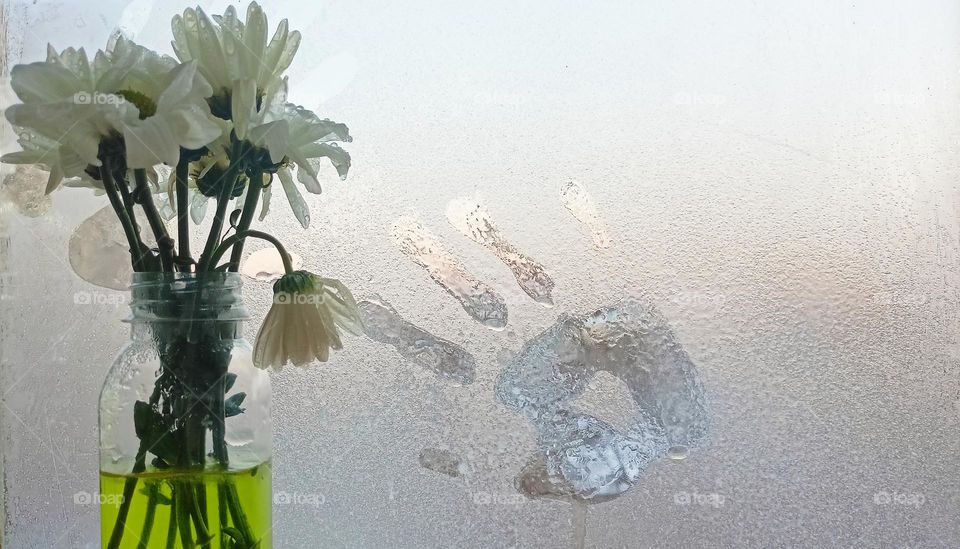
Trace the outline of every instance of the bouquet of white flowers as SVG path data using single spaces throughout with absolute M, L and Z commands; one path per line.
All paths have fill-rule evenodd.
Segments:
M 247 238 L 263 239 L 277 247 L 286 272 L 274 285 L 274 301 L 249 356 L 258 368 L 328 360 L 329 349 L 341 349 L 340 329 L 358 333 L 360 322 L 355 302 L 348 289 L 335 280 L 293 269 L 289 255 L 275 236 L 251 228 L 258 209 L 260 221 L 267 214 L 275 176 L 304 229 L 311 219 L 299 185 L 311 193 L 321 193 L 318 171 L 326 158 L 345 179 L 351 158 L 337 143 L 352 141 L 347 128 L 287 101 L 287 79 L 285 75 L 302 39 L 283 19 L 268 40 L 268 21 L 259 5 L 251 2 L 242 21 L 233 7 L 211 18 L 199 8 L 186 10 L 172 20 L 174 59 L 145 48 L 116 33 L 91 59 L 82 48 L 58 52 L 49 46 L 46 61 L 14 66 L 10 83 L 22 102 L 6 109 L 5 116 L 16 129 L 22 150 L 2 156 L 2 162 L 38 165 L 49 172 L 47 194 L 63 185 L 92 187 L 105 194 L 128 241 L 133 272 L 134 324 L 146 324 L 152 353 L 159 361 L 145 396 L 123 397 L 132 380 L 131 357 L 112 372 L 101 398 L 101 453 L 114 446 L 104 442 L 122 410 L 138 442 L 128 471 L 122 473 L 120 504 L 103 515 L 104 547 L 269 547 L 269 500 L 265 518 L 245 501 L 228 450 L 229 418 L 251 416 L 252 389 L 227 395 L 245 384 L 236 370 L 238 347 L 231 325 L 245 318 L 231 292 Z M 203 248 L 196 257 L 191 249 L 191 218 L 198 224 L 211 197 L 216 207 Z M 169 235 L 163 211 L 176 212 L 176 238 Z M 152 527 L 162 517 L 168 518 L 168 528 Z

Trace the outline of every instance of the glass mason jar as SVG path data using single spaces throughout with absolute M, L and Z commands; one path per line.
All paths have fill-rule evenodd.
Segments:
M 248 316 L 241 297 L 241 277 L 235 273 L 208 273 L 200 279 L 193 273 L 134 273 L 131 289 L 131 339 L 115 361 L 104 382 L 99 403 L 100 449 L 100 501 L 102 548 L 271 548 L 271 457 L 272 453 L 271 390 L 268 374 L 252 365 L 251 348 L 241 331 Z

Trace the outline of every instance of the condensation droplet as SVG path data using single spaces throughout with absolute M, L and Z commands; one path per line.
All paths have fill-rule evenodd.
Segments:
M 673 446 L 668 449 L 668 458 L 675 460 L 682 460 L 689 456 L 689 450 L 687 447 L 678 445 L 679 446 Z
M 438 240 L 415 219 L 410 217 L 402 217 L 394 223 L 391 235 L 402 252 L 424 268 L 437 283 L 457 299 L 468 314 L 483 325 L 495 329 L 500 329 L 506 326 L 508 316 L 506 303 L 498 293 L 467 271 L 461 262 L 443 247 Z
M 562 205 L 573 214 L 575 218 L 586 226 L 591 234 L 595 248 L 607 248 L 611 245 L 609 234 L 593 200 L 582 185 L 574 181 L 570 181 L 560 185 L 559 194 Z
M 483 206 L 476 201 L 465 199 L 457 199 L 449 202 L 446 214 L 449 222 L 463 234 L 492 251 L 512 272 L 517 282 L 526 294 L 539 303 L 549 306 L 553 304 L 551 293 L 554 286 L 554 282 L 542 265 L 522 253 L 502 235 Z
M 252 279 L 260 281 L 269 281 L 274 280 L 280 277 L 284 274 L 284 269 L 282 259 L 278 251 L 272 247 L 256 250 L 248 256 L 243 262 L 240 269 L 240 273 Z M 291 261 L 293 265 L 294 269 L 298 269 L 302 262 L 300 256 L 294 253 L 290 252 Z

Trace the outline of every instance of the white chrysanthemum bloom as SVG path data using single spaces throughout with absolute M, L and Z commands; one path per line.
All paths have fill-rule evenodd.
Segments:
M 361 335 L 362 324 L 355 300 L 347 288 L 337 280 L 323 278 L 306 271 L 295 271 L 280 278 L 274 285 L 274 301 L 257 335 L 253 352 L 253 363 L 260 368 L 272 367 L 279 369 L 289 362 L 297 366 L 305 366 L 316 360 L 323 362 L 328 361 L 330 349 L 340 350 L 342 346 L 338 328 L 356 335 Z
M 223 15 L 213 15 L 213 22 L 200 7 L 187 9 L 172 19 L 173 49 L 182 62 L 195 61 L 201 73 L 213 87 L 214 93 L 209 103 L 215 115 L 234 121 L 238 137 L 245 138 L 249 119 L 236 113 L 249 113 L 280 87 L 283 72 L 288 68 L 299 46 L 301 35 L 296 31 L 289 31 L 287 19 L 282 20 L 268 43 L 268 22 L 263 10 L 255 1 L 248 6 L 245 23 L 240 21 L 233 6 L 228 7 Z
M 10 84 L 23 103 L 6 108 L 5 116 L 20 131 L 20 142 L 25 151 L 6 155 L 0 160 L 11 163 L 37 163 L 51 170 L 46 192 L 54 190 L 65 177 L 81 177 L 87 166 L 100 166 L 100 145 L 103 140 L 122 137 L 125 145 L 127 168 L 150 168 L 160 162 L 176 164 L 181 147 L 197 150 L 219 136 L 220 128 L 212 122 L 206 99 L 213 91 L 193 64 L 178 65 L 175 61 L 115 34 L 105 51 L 99 51 L 91 64 L 84 50 L 66 49 L 61 54 L 49 47 L 47 61 L 14 66 Z
M 286 102 L 286 80 L 283 73 L 291 63 L 300 43 L 300 32 L 289 31 L 287 19 L 282 20 L 269 43 L 267 19 L 258 3 L 248 5 L 245 21 L 241 23 L 232 5 L 221 15 L 207 16 L 201 8 L 192 8 L 173 18 L 174 50 L 181 61 L 194 61 L 215 90 L 210 102 L 212 112 L 219 117 L 231 120 L 235 136 L 269 152 L 261 166 L 264 172 L 277 174 L 289 203 L 299 222 L 307 229 L 310 220 L 308 206 L 294 183 L 292 168 L 296 168 L 297 178 L 310 193 L 321 193 L 317 174 L 321 158 L 330 158 L 341 178 L 345 178 L 350 165 L 350 156 L 334 142 L 351 142 L 346 125 L 322 119 L 309 110 Z M 268 212 L 271 189 L 268 185 L 264 190 L 264 203 L 260 219 Z M 206 200 L 196 197 L 197 212 Z
M 247 140 L 256 147 L 265 151 L 264 162 L 273 165 L 271 170 L 277 174 L 294 214 L 303 227 L 307 228 L 310 222 L 309 209 L 293 179 L 293 168 L 296 169 L 297 178 L 308 192 L 319 194 L 323 191 L 317 176 L 323 158 L 329 159 L 343 181 L 346 177 L 351 164 L 350 155 L 336 142 L 352 142 L 347 125 L 318 117 L 314 112 L 286 101 L 286 86 L 285 81 L 276 94 L 272 96 L 260 111 L 252 113 Z

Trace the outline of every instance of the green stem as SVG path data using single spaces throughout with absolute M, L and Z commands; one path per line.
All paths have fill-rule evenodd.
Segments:
M 183 262 L 184 265 L 188 265 L 192 260 L 190 246 L 189 221 L 188 179 L 189 161 L 182 155 L 176 167 L 176 196 L 178 223 L 179 257 Z
M 200 517 L 204 525 L 209 526 L 209 515 L 207 507 L 207 503 L 205 487 L 202 481 L 195 486 L 195 496 L 200 512 Z
M 176 495 L 176 487 L 175 483 L 171 483 L 171 504 L 167 535 L 166 549 L 174 549 L 176 541 L 177 531 L 177 515 L 178 503 Z
M 203 253 L 198 266 L 197 272 L 201 273 L 206 271 L 211 263 L 210 256 L 219 244 L 222 233 L 222 229 L 228 205 L 240 174 L 242 147 L 242 142 L 234 140 L 230 160 L 230 165 L 223 177 L 222 185 L 217 200 L 217 208 Z
M 108 155 L 101 158 L 102 164 L 100 171 L 101 178 L 106 194 L 122 225 L 130 249 L 132 265 L 135 271 L 143 271 L 143 249 L 138 235 L 123 203 L 112 175 L 112 166 Z
M 186 491 L 186 497 L 190 504 L 190 514 L 196 526 L 198 541 L 201 547 L 209 545 L 211 541 L 209 531 L 205 522 L 202 517 L 202 513 L 196 495 L 194 488 L 191 481 L 185 481 L 183 487 Z
M 222 482 L 217 485 L 218 497 L 218 516 L 221 529 L 222 530 L 227 527 L 228 522 L 227 509 L 228 504 L 225 487 Z M 220 541 L 223 545 L 223 540 Z
M 178 500 L 177 505 L 177 512 L 181 541 L 184 549 L 192 549 L 194 545 L 191 528 L 189 505 L 186 487 L 184 482 L 180 481 L 175 484 L 174 497 Z
M 173 261 L 172 254 L 173 244 L 168 235 L 164 224 L 154 202 L 147 180 L 145 169 L 135 169 L 134 174 L 136 182 L 135 200 L 140 204 L 144 211 L 159 248 L 162 267 L 164 272 L 173 270 Z
M 225 239 L 213 254 L 209 264 L 214 265 L 226 251 L 237 242 L 249 237 L 265 240 L 275 246 L 281 257 L 285 272 L 288 274 L 293 272 L 292 260 L 282 243 L 275 237 L 267 233 L 255 230 L 244 230 L 236 233 Z
M 125 209 L 133 227 L 140 250 L 145 248 L 140 232 L 140 227 L 136 217 L 134 208 L 135 202 L 129 188 L 125 173 L 123 176 L 113 179 L 119 191 Z
M 225 468 L 228 466 L 228 452 L 225 440 L 225 382 L 224 375 L 220 375 L 217 381 L 216 396 L 214 403 L 214 409 L 211 414 L 213 423 L 212 432 L 213 454 L 218 463 Z
M 226 495 L 230 513 L 232 515 L 234 523 L 245 539 L 251 547 L 255 545 L 258 540 L 254 538 L 249 522 L 243 509 L 235 486 L 231 478 L 224 481 Z
M 248 230 L 252 222 L 261 193 L 263 187 L 262 176 L 262 171 L 258 168 L 253 171 L 250 175 L 250 184 L 248 185 L 247 194 L 237 228 L 238 233 Z M 244 240 L 241 239 L 234 244 L 231 256 L 229 270 L 233 272 L 238 271 L 244 245 Z
M 145 470 L 145 463 L 146 447 L 145 443 L 141 441 L 133 468 L 131 476 L 127 478 L 124 485 L 123 496 L 118 514 L 108 545 L 108 549 L 118 549 L 126 527 L 126 521 L 135 492 L 136 486 L 138 479 L 136 475 Z
M 148 489 L 149 495 L 146 514 L 140 536 L 139 541 L 139 549 L 148 549 L 148 542 L 150 538 L 154 521 L 158 497 L 158 488 L 156 483 L 151 483 Z

